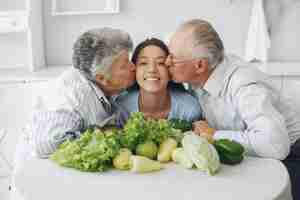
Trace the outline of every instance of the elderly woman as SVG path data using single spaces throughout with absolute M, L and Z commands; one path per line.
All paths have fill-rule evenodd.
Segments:
M 128 34 L 120 30 L 108 28 L 89 30 L 82 34 L 75 43 L 73 50 L 73 67 L 67 70 L 54 82 L 50 84 L 48 96 L 43 98 L 43 104 L 34 112 L 33 117 L 29 124 L 27 131 L 20 137 L 15 156 L 15 172 L 21 166 L 25 159 L 32 151 L 37 157 L 46 158 L 55 151 L 59 144 L 71 137 L 77 137 L 81 131 L 92 125 L 97 125 L 102 126 L 116 118 L 116 111 L 110 102 L 110 97 L 119 93 L 130 86 L 135 82 L 135 66 L 129 60 L 129 52 L 132 48 L 133 44 Z
M 14 168 L 12 176 L 12 180 L 11 195 L 12 199 L 20 199 L 20 194 L 15 190 L 14 183 L 14 176 L 23 166 L 24 162 L 34 154 L 39 157 L 46 158 L 55 151 L 59 144 L 71 137 L 76 137 L 80 134 L 80 130 L 84 130 L 91 125 L 97 125 L 102 126 L 115 118 L 119 120 L 116 113 L 123 113 L 115 110 L 110 101 L 111 97 L 118 94 L 123 90 L 132 85 L 135 81 L 135 66 L 129 60 L 129 52 L 133 46 L 131 38 L 127 33 L 120 30 L 108 28 L 89 30 L 82 34 L 75 43 L 73 50 L 73 68 L 66 71 L 56 80 L 50 84 L 48 95 L 43 98 L 42 105 L 34 112 L 33 117 L 27 128 L 19 138 L 15 154 L 14 163 Z

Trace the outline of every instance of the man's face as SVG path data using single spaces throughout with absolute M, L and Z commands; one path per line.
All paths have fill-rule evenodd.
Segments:
M 169 67 L 169 71 L 173 80 L 177 82 L 189 82 L 195 77 L 196 73 L 195 63 L 198 59 L 192 59 L 191 52 L 191 48 L 189 34 L 185 32 L 177 32 L 172 36 L 170 40 L 169 47 L 170 54 L 167 59 L 166 63 Z
M 112 85 L 116 90 L 120 90 L 125 89 L 131 86 L 135 83 L 135 74 L 136 68 L 134 64 L 130 61 L 129 60 L 129 52 L 127 51 L 122 51 L 114 60 L 111 66 L 111 77 L 110 81 Z

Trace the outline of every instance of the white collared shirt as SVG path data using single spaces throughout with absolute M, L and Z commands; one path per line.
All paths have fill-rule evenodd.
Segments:
M 272 78 L 263 73 L 255 68 L 250 66 L 236 57 L 225 57 L 224 61 L 216 67 L 202 89 L 194 89 L 203 110 L 203 114 L 209 125 L 217 130 L 214 136 L 215 139 L 226 138 L 236 140 L 245 146 L 248 154 L 258 156 L 279 159 L 283 159 L 289 154 L 290 146 L 295 143 L 300 136 L 300 116 L 295 109 L 293 102 L 280 95 L 280 92 L 274 83 L 272 83 Z

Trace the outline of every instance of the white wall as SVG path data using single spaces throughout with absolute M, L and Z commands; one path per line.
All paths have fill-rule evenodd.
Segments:
M 165 0 L 161 1 L 157 0 L 150 1 L 144 0 L 120 0 L 120 8 L 121 12 L 117 14 L 102 14 L 82 16 L 51 16 L 51 0 L 43 0 L 45 50 L 47 65 L 67 65 L 71 64 L 71 59 L 72 45 L 78 35 L 83 32 L 91 28 L 107 26 L 123 29 L 131 33 L 135 43 L 139 42 L 147 37 L 157 37 L 164 38 L 178 26 L 182 22 L 187 19 L 199 17 L 209 20 L 215 27 L 224 41 L 227 52 L 243 56 L 245 43 L 253 0 L 184 0 Z M 299 0 L 266 0 L 266 5 L 267 17 L 270 24 L 272 46 L 270 50 L 270 61 L 300 61 L 300 26 L 298 25 L 300 17 L 300 4 Z M 0 35 L 0 48 L 1 58 L 0 65 L 8 65 L 14 62 L 21 64 L 26 62 L 26 55 L 18 52 L 23 52 L 25 47 L 20 35 Z M 25 0 L 0 0 L 0 10 L 13 9 L 21 9 L 25 7 Z M 100 1 L 98 0 L 89 0 L 92 1 Z M 84 0 L 76 0 L 82 2 Z
M 1 0 L 0 3 L 0 11 L 13 10 L 18 10 L 25 9 L 26 3 L 25 5 L 25 0 Z
M 26 62 L 27 64 L 27 57 L 26 52 L 27 54 L 26 39 L 26 35 L 21 33 L 3 34 L 0 33 L 0 56 L 1 54 L 0 68 L 9 66 L 13 66 L 17 68 L 19 67 L 23 67 Z M 25 0 L 0 0 L 0 11 L 17 10 L 24 10 L 26 5 L 25 4 Z
M 123 29 L 130 32 L 135 41 L 138 42 L 148 37 L 154 36 L 164 38 L 166 34 L 171 32 L 184 20 L 192 18 L 201 17 L 211 21 L 224 40 L 226 48 L 229 52 L 233 52 L 242 55 L 243 51 L 245 39 L 247 32 L 249 17 L 251 9 L 252 0 L 234 0 L 231 5 L 229 0 L 187 0 L 183 1 L 165 0 L 161 1 L 157 0 L 150 1 L 144 0 L 120 0 L 120 8 L 121 12 L 119 14 L 107 15 L 71 16 L 51 16 L 51 2 L 47 0 L 44 3 L 44 16 L 46 47 L 47 63 L 50 65 L 67 64 L 71 64 L 71 50 L 73 42 L 80 33 L 94 27 L 110 26 Z
M 0 43 L 1 41 L 0 51 L 1 59 L 0 64 L 0 68 L 6 68 L 12 66 L 15 68 L 24 67 L 24 66 L 27 62 L 27 56 L 28 50 L 27 52 L 26 34 L 22 33 L 8 33 L 10 34 L 3 33 L 5 34 L 0 34 Z
M 270 58 L 275 61 L 300 61 L 300 25 L 299 27 L 300 19 L 300 0 L 281 0 L 282 2 L 286 2 L 286 4 L 283 4 L 278 8 L 281 9 L 277 12 L 277 16 L 273 16 L 273 26 L 271 30 L 271 41 Z

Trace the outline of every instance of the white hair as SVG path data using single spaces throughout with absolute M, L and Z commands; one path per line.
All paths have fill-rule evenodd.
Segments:
M 202 55 L 208 59 L 209 65 L 211 69 L 215 68 L 218 64 L 222 62 L 224 58 L 224 48 L 223 43 L 215 29 L 214 29 L 210 23 L 204 20 L 198 19 L 194 19 L 186 22 L 180 26 L 180 30 L 192 30 L 192 45 L 192 56 L 196 58 L 199 58 L 199 54 Z
M 106 73 L 110 73 L 110 67 L 114 59 L 118 56 L 120 52 L 124 50 L 131 51 L 133 47 L 133 43 L 128 33 L 118 29 L 106 28 L 101 28 L 97 29 L 93 29 L 86 32 L 79 36 L 73 47 L 73 67 L 77 68 L 83 72 L 88 78 L 94 80 L 96 75 L 96 74 L 105 72 Z

